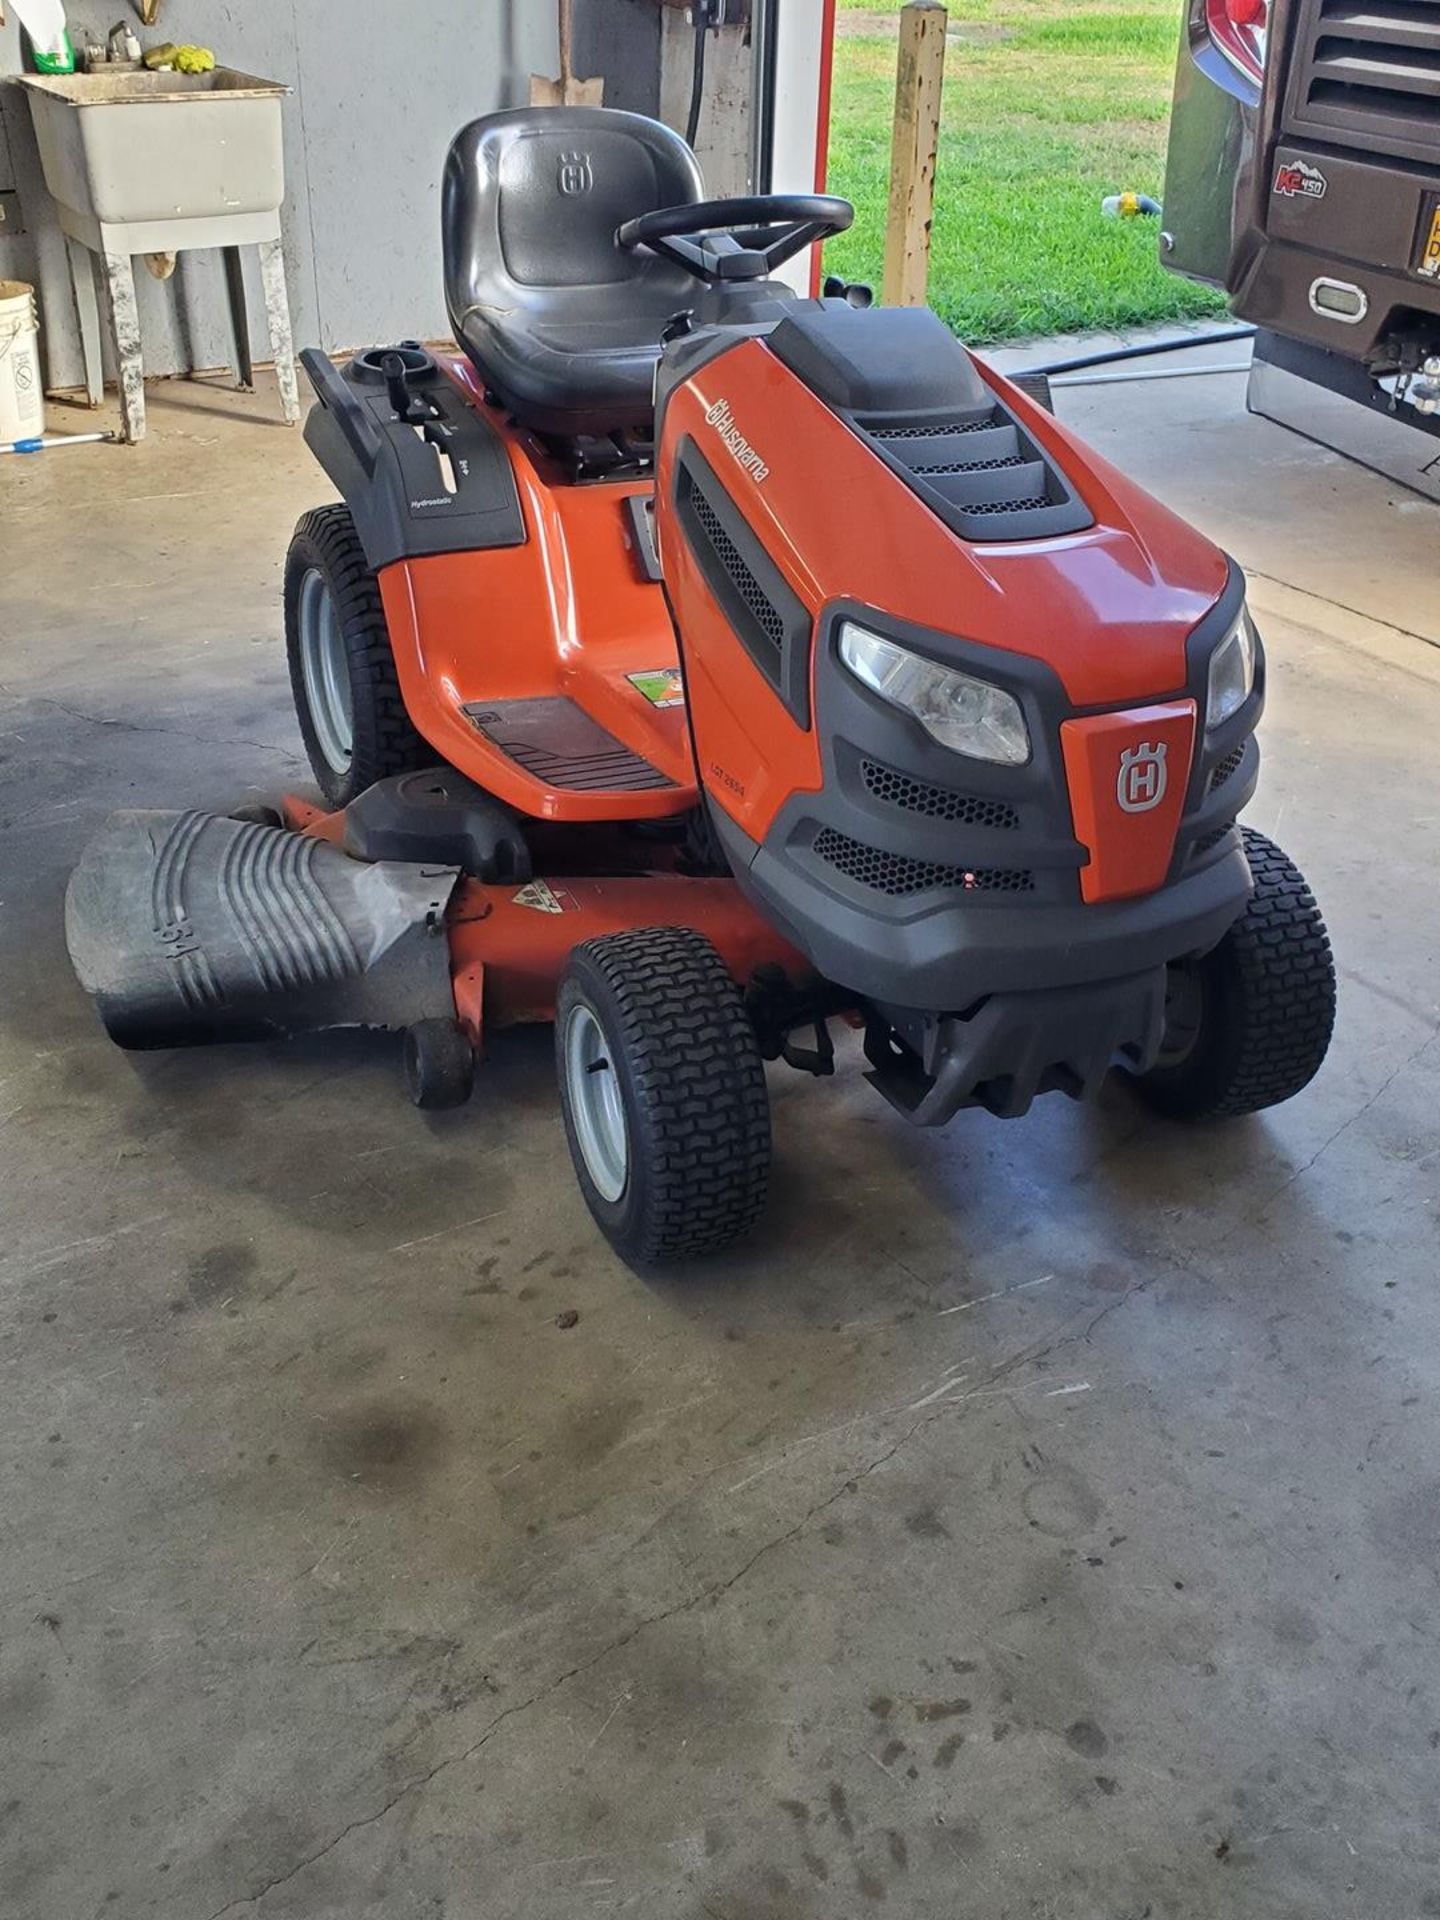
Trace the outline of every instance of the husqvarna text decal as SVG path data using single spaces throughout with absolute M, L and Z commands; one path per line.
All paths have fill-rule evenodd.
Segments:
M 729 404 L 725 399 L 719 399 L 710 406 L 705 415 L 706 423 L 715 428 L 722 442 L 744 471 L 748 472 L 757 483 L 763 483 L 768 477 L 770 469 L 758 452 L 748 443 L 734 421 Z

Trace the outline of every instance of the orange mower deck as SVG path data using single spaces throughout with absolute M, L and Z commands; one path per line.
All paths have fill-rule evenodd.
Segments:
M 587 940 L 641 926 L 676 926 L 691 929 L 709 939 L 742 989 L 763 967 L 779 967 L 791 981 L 803 981 L 811 971 L 803 957 L 748 904 L 733 881 L 659 872 L 645 875 L 537 877 L 524 884 L 486 884 L 465 876 L 456 885 L 445 916 L 456 1017 L 477 1050 L 486 1028 L 553 1021 L 557 984 L 572 951 Z M 287 793 L 280 803 L 286 824 L 296 832 L 339 846 L 343 838 L 344 818 Z

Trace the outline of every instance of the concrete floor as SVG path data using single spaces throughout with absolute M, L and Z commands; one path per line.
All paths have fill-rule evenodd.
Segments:
M 1440 1680 L 1435 1627 L 1440 1544 L 1440 1045 L 1440 621 L 1433 589 L 1437 510 L 1242 413 L 1239 379 L 1072 392 L 1060 411 L 1249 565 L 1273 665 L 1266 776 L 1255 814 L 1311 872 L 1332 926 L 1344 981 L 1332 1062 L 1308 1094 L 1268 1118 L 1195 1134 L 1146 1120 L 1119 1085 L 1094 1112 L 1053 1100 L 1015 1124 L 967 1113 L 940 1137 L 914 1135 L 849 1071 L 829 1086 L 775 1074 L 776 1198 L 753 1246 L 682 1281 L 643 1283 L 604 1250 L 571 1182 L 543 1035 L 498 1043 L 469 1110 L 425 1120 L 403 1103 L 391 1047 L 376 1040 L 128 1059 L 107 1043 L 69 972 L 60 932 L 63 882 L 87 833 L 116 804 L 228 806 L 303 779 L 279 639 L 278 582 L 289 526 L 325 486 L 264 404 L 196 386 L 155 390 L 150 442 L 3 463 L 0 862 L 0 1463 L 0 1913 L 7 1919 L 540 1920 L 624 1914 L 657 1920 L 849 1920 L 880 1910 L 921 1920 L 1282 1920 L 1440 1915 Z

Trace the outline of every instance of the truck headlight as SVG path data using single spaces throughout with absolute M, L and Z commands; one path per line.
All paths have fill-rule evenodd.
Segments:
M 891 704 L 911 714 L 936 741 L 955 752 L 988 761 L 1017 767 L 1030 758 L 1028 729 L 1019 703 L 1007 692 L 984 681 L 922 657 L 852 621 L 844 621 L 839 632 L 840 659 L 859 680 Z
M 1206 722 L 1207 728 L 1214 728 L 1236 713 L 1248 698 L 1254 687 L 1257 648 L 1255 630 L 1247 610 L 1242 609 L 1236 624 L 1211 657 Z

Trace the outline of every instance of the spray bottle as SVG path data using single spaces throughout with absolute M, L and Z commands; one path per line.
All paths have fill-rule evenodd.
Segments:
M 74 47 L 67 29 L 62 0 L 15 0 L 15 9 L 26 32 L 34 67 L 37 73 L 48 75 L 68 75 L 74 73 L 76 65 Z

